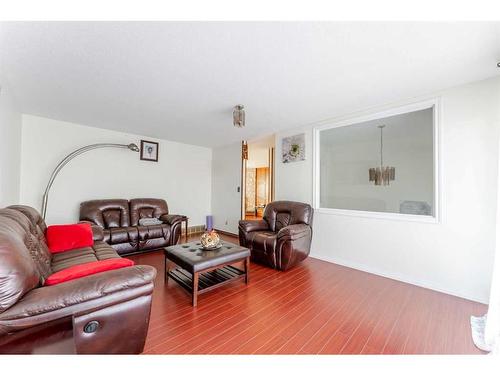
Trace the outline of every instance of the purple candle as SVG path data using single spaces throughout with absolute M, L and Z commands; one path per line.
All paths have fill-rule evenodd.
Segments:
M 206 218 L 206 229 L 207 231 L 211 231 L 213 228 L 213 216 L 211 215 L 207 215 Z

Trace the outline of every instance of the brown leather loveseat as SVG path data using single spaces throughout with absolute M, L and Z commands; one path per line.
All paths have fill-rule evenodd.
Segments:
M 289 201 L 275 201 L 266 206 L 262 220 L 240 220 L 239 225 L 239 237 L 240 245 L 251 249 L 251 260 L 279 270 L 285 271 L 305 259 L 309 255 L 312 237 L 313 208 L 308 204 Z
M 93 225 L 94 234 L 102 237 L 101 239 L 109 244 L 121 255 L 129 254 L 156 249 L 177 244 L 181 231 L 182 215 L 169 215 L 166 201 L 161 199 L 144 198 L 127 201 L 123 199 L 90 200 L 80 204 L 80 221 L 89 222 Z M 144 226 L 139 224 L 139 220 L 145 218 L 155 218 L 160 220 L 162 224 Z
M 94 261 L 120 257 L 107 243 L 94 239 L 94 245 L 54 254 L 49 253 L 45 237 L 46 225 L 39 213 L 33 208 L 25 206 L 11 206 L 0 210 L 0 353 L 140 353 L 143 349 L 148 328 L 154 279 L 157 271 L 152 267 L 139 265 L 107 271 L 49 286 L 43 286 L 47 276 L 73 266 Z

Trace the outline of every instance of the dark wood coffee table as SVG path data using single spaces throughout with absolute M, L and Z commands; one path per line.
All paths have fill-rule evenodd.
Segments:
M 249 281 L 250 250 L 235 244 L 227 242 L 222 242 L 222 246 L 218 249 L 214 250 L 203 250 L 200 242 L 192 242 L 168 247 L 164 249 L 165 257 L 165 284 L 168 284 L 168 279 L 171 278 L 175 281 L 192 295 L 192 305 L 197 307 L 197 301 L 198 295 L 207 292 L 230 282 L 244 278 L 247 285 Z M 243 270 L 233 265 L 238 262 L 243 262 L 244 266 Z

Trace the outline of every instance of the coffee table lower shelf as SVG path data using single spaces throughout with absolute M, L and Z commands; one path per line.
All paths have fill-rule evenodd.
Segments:
M 242 279 L 246 277 L 245 271 L 230 265 L 226 265 L 226 266 L 202 273 L 199 273 L 198 280 L 198 289 L 197 293 L 200 294 L 207 292 L 222 285 L 236 280 L 242 278 Z M 173 279 L 182 287 L 192 294 L 193 292 L 193 275 L 189 272 L 181 268 L 176 268 L 168 272 L 169 277 Z

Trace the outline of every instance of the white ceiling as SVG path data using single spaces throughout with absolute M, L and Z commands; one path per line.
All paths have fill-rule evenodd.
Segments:
M 415 96 L 500 74 L 496 64 L 500 59 L 500 23 L 428 23 L 250 22 L 26 22 L 22 23 L 3 23 L 0 30 L 3 72 L 22 112 L 82 124 L 206 146 L 217 146 L 315 122 L 368 107 Z M 243 130 L 232 127 L 232 106 L 245 104 L 247 126 Z

